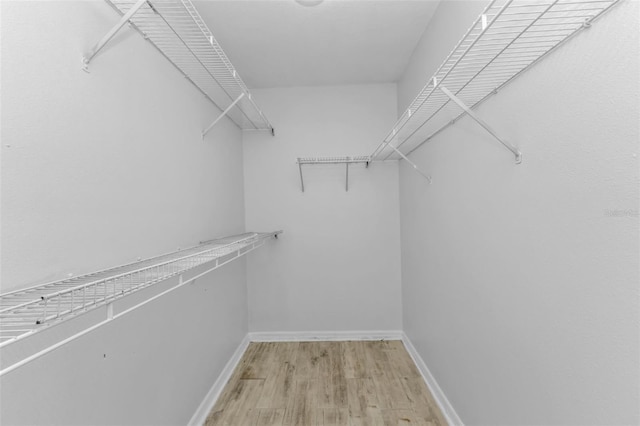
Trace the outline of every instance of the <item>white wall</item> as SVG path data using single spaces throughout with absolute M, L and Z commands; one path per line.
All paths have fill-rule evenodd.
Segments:
M 398 171 L 397 163 L 350 167 L 349 192 L 345 191 L 345 166 L 304 166 L 305 192 L 301 191 L 296 157 L 369 155 L 396 118 L 396 93 L 395 84 L 309 88 L 264 89 L 255 92 L 277 131 L 275 137 L 264 142 L 247 133 L 244 140 L 246 227 L 257 230 L 282 229 L 286 232 L 269 250 L 256 252 L 248 261 L 249 325 L 251 331 L 310 331 L 399 330 L 401 326 L 399 236 Z
M 138 34 L 126 27 L 92 62 L 90 75 L 80 70 L 81 57 L 118 19 L 118 14 L 103 1 L 27 2 L 2 1 L 2 292 L 25 286 L 111 266 L 197 244 L 201 240 L 244 231 L 244 211 L 241 132 L 226 119 L 202 142 L 200 132 L 219 112 Z M 36 423 L 174 424 L 187 422 L 247 330 L 246 279 L 242 262 L 227 267 L 129 317 L 124 318 L 2 378 L 2 420 L 7 423 Z
M 411 159 L 434 177 L 431 186 L 404 164 L 400 169 L 404 328 L 465 424 L 599 424 L 639 424 L 638 212 L 639 204 L 638 150 L 639 132 L 638 1 L 625 1 L 595 24 L 519 78 L 478 109 L 478 113 L 524 153 L 523 164 L 515 166 L 512 155 L 467 117 L 415 152 Z M 440 5 L 398 88 L 400 110 L 406 107 L 482 9 L 484 2 L 445 1 Z M 631 213 L 612 218 L 610 210 Z

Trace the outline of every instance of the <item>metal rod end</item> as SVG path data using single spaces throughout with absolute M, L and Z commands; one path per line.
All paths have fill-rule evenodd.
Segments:
M 521 164 L 522 160 L 522 153 L 519 151 L 517 151 L 515 162 L 517 164 Z
M 88 66 L 89 66 L 90 60 L 85 56 L 83 56 L 81 60 L 82 62 L 82 70 L 88 73 L 90 73 Z
M 272 136 L 275 136 L 275 130 L 272 126 L 271 131 Z

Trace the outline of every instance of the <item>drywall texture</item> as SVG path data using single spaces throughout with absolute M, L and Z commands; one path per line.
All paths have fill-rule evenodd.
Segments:
M 639 132 L 638 1 L 624 1 L 595 24 L 531 69 L 479 108 L 477 113 L 524 152 L 523 164 L 515 166 L 513 156 L 467 117 L 416 151 L 411 159 L 434 177 L 431 186 L 404 164 L 400 169 L 404 328 L 465 424 L 500 424 L 615 425 L 638 424 L 639 379 L 638 214 L 639 203 L 638 150 Z M 480 11 L 478 2 L 445 1 L 440 5 L 399 87 L 399 106 L 406 107 L 453 46 L 441 48 L 440 43 L 457 41 Z
M 43 2 L 2 1 L 2 292 L 111 266 L 197 244 L 201 240 L 244 231 L 244 212 L 241 131 L 224 119 L 203 142 L 199 133 L 219 112 L 142 37 L 127 27 L 92 61 L 89 74 L 81 70 L 81 56 L 118 21 L 118 14 L 103 1 Z M 247 331 L 245 270 L 241 263 L 227 267 L 197 283 L 101 330 L 2 378 L 2 423 L 169 424 L 186 423 Z
M 378 144 L 381 136 L 396 120 L 396 92 L 394 84 L 376 85 L 270 89 L 255 91 L 276 129 L 276 136 L 267 141 L 256 141 L 253 135 L 245 133 L 244 140 L 246 225 L 253 229 L 283 229 L 284 233 L 269 251 L 258 251 L 248 260 L 249 326 L 251 331 L 322 331 L 397 330 L 401 328 L 398 183 L 397 163 L 351 166 L 349 172 L 349 191 L 345 192 L 345 166 L 316 165 L 304 167 L 305 193 L 301 191 L 297 157 L 369 155 Z

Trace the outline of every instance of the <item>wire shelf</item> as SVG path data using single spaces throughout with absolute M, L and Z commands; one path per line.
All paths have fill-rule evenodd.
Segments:
M 357 163 L 369 163 L 371 157 L 365 156 L 357 156 L 355 157 L 301 157 L 297 159 L 297 164 L 334 164 Z
M 249 233 L 208 241 L 194 247 L 109 269 L 72 278 L 5 293 L 0 295 L 0 348 L 31 335 L 49 326 L 97 308 L 202 265 L 214 262 L 217 267 L 237 258 L 262 245 L 267 239 L 277 236 L 281 231 L 267 233 Z
M 225 112 L 238 127 L 249 130 L 267 130 L 273 132 L 273 127 L 253 99 L 247 87 L 208 28 L 190 0 L 147 0 L 140 8 L 135 0 L 105 0 L 123 15 L 136 7 L 135 11 L 128 21 L 149 41 L 190 81 L 213 103 L 221 110 Z
M 371 160 L 369 156 L 360 156 L 350 157 L 301 157 L 297 158 L 297 163 L 299 167 L 301 190 L 303 193 L 305 189 L 302 165 L 318 165 L 323 164 L 325 165 L 330 164 L 334 165 L 339 164 L 345 164 L 345 191 L 349 191 L 349 165 L 352 164 L 365 163 L 367 168 Z
M 501 88 L 582 29 L 589 27 L 591 23 L 620 0 L 493 0 L 479 17 L 438 69 L 434 75 L 410 105 L 371 156 L 374 161 L 404 158 L 437 134 L 469 112 L 462 112 L 447 91 L 470 108 L 476 107 Z M 501 141 L 508 148 L 518 156 L 517 149 Z M 491 131 L 485 124 L 481 123 L 487 130 Z

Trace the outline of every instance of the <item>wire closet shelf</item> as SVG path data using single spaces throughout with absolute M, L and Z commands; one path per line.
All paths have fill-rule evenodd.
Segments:
M 6 293 L 0 295 L 0 348 L 29 336 L 49 326 L 108 304 L 165 280 L 182 274 L 202 265 L 209 264 L 212 270 L 225 264 L 263 245 L 267 239 L 278 236 L 282 231 L 266 233 L 248 233 L 204 242 L 197 246 L 148 259 L 97 272 Z
M 345 190 L 348 191 L 349 187 L 349 165 L 363 163 L 368 167 L 371 158 L 367 156 L 358 156 L 352 157 L 347 156 L 343 157 L 301 157 L 297 158 L 297 163 L 299 167 L 301 191 L 305 193 L 305 189 L 302 165 L 332 165 L 345 164 Z
M 501 138 L 471 110 L 581 30 L 589 27 L 591 23 L 620 0 L 492 0 L 403 114 L 370 157 L 372 161 L 403 159 L 467 113 L 515 155 L 517 163 L 521 158 L 520 151 L 510 143 Z
M 301 165 L 310 164 L 343 164 L 364 163 L 368 163 L 371 159 L 367 156 L 356 156 L 352 157 L 299 157 L 296 162 Z
M 223 112 L 204 132 L 203 136 L 221 118 L 226 114 L 239 128 L 247 130 L 265 130 L 273 133 L 273 127 L 264 114 L 254 101 L 246 85 L 203 20 L 190 0 L 105 0 L 123 15 L 122 21 L 83 58 L 86 67 L 96 54 L 121 26 L 128 22 L 150 42 L 190 81 L 214 104 Z

